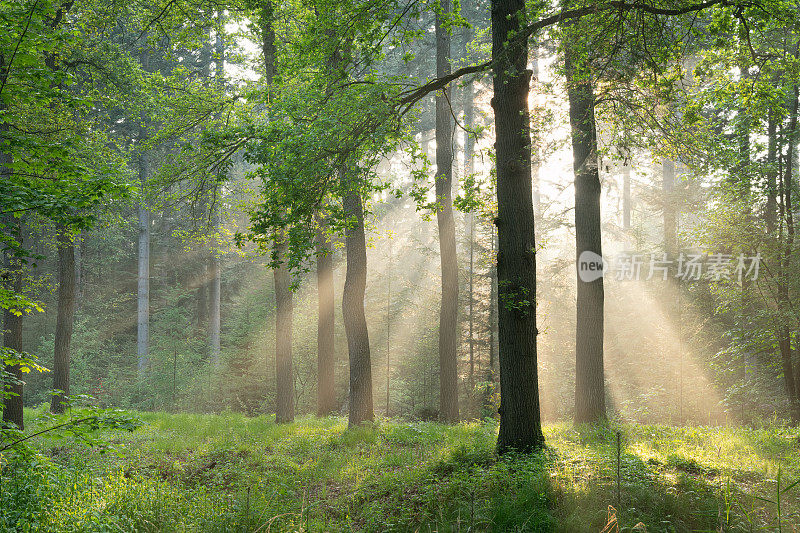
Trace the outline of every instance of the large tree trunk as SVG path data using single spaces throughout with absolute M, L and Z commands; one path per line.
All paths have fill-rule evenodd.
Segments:
M 524 452 L 541 448 L 544 442 L 540 417 L 537 367 L 536 286 L 535 228 L 533 211 L 528 96 L 531 73 L 527 68 L 527 41 L 515 39 L 525 19 L 525 2 L 521 0 L 493 0 L 491 13 L 492 27 L 492 55 L 495 61 L 493 82 L 494 94 L 492 105 L 495 113 L 498 217 L 495 222 L 498 229 L 499 242 L 497 264 L 499 304 L 499 356 L 501 397 L 498 451 L 503 453 L 513 449 Z
M 575 184 L 576 265 L 579 270 L 581 262 L 591 258 L 591 254 L 602 257 L 600 202 L 601 189 L 599 176 L 593 88 L 585 72 L 577 72 L 568 49 L 565 55 L 569 103 Z M 576 368 L 575 423 L 600 422 L 605 416 L 605 403 L 603 353 L 604 310 L 604 290 L 602 277 L 589 281 L 583 281 L 579 274 L 577 283 Z
M 143 378 L 146 374 L 149 362 L 149 315 L 150 283 L 150 214 L 144 203 L 145 199 L 141 198 L 137 209 L 138 221 L 138 245 L 137 330 L 137 366 L 139 378 Z M 149 175 L 149 164 L 147 155 L 143 153 L 139 155 L 139 178 L 143 194 Z
M 452 192 L 452 168 L 453 158 L 452 139 L 453 129 L 450 105 L 450 89 L 445 87 L 436 97 L 436 186 L 437 208 L 436 212 L 439 235 L 441 270 L 441 305 L 439 321 L 440 399 L 440 419 L 453 424 L 459 420 L 457 359 L 458 327 L 457 319 L 458 307 L 458 274 Z M 450 36 L 447 29 L 443 27 L 442 20 L 450 11 L 450 0 L 441 0 L 435 24 L 437 76 L 441 77 L 450 73 Z
M 51 413 L 64 413 L 66 398 L 70 392 L 70 347 L 74 321 L 75 293 L 75 258 L 74 251 L 75 247 L 68 228 L 60 228 L 57 236 L 58 248 L 58 291 L 57 314 L 54 349 L 53 382 L 53 388 L 60 392 L 52 396 L 51 403 Z
M 317 235 L 317 279 L 318 301 L 318 329 L 317 333 L 318 367 L 317 416 L 325 416 L 335 411 L 335 320 L 333 270 L 333 248 L 322 224 Z
M 367 259 L 363 209 L 360 191 L 354 185 L 348 184 L 343 200 L 344 211 L 348 219 L 346 234 L 346 274 L 342 300 L 343 317 L 348 346 L 350 374 L 349 425 L 354 426 L 374 419 L 372 380 L 369 339 L 364 306 L 367 271 Z
M 276 301 L 276 423 L 287 423 L 294 421 L 294 383 L 292 365 L 292 325 L 293 303 L 290 274 L 286 256 L 287 245 L 282 236 L 278 236 L 274 245 L 275 259 L 280 263 L 273 269 Z

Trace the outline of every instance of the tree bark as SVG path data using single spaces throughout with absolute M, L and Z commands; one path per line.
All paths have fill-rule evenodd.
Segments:
M 366 244 L 362 200 L 360 192 L 352 183 L 345 183 L 345 192 L 343 200 L 343 208 L 348 220 L 346 235 L 346 274 L 342 300 L 343 317 L 348 346 L 350 373 L 349 425 L 352 427 L 374 419 L 371 363 L 368 331 L 365 314 L 364 303 L 366 285 L 367 263 Z
M 217 253 L 212 250 L 209 260 L 209 317 L 208 322 L 209 356 L 210 362 L 214 367 L 218 367 L 220 363 L 221 341 L 220 331 L 221 327 L 221 278 L 220 259 Z
M 292 327 L 293 299 L 291 287 L 291 279 L 286 255 L 288 247 L 282 235 L 277 237 L 274 245 L 275 259 L 278 263 L 273 270 L 276 302 L 276 423 L 287 423 L 294 421 L 294 384 L 292 364 Z
M 575 178 L 575 207 L 576 267 L 580 262 L 581 254 L 589 252 L 602 257 L 600 202 L 601 189 L 599 175 L 594 106 L 595 100 L 591 81 L 587 79 L 585 72 L 578 72 L 569 51 L 565 55 L 573 156 L 573 166 Z M 604 309 L 604 289 L 602 277 L 584 283 L 578 275 L 577 289 L 576 364 L 575 423 L 597 422 L 605 419 L 605 403 L 603 353 Z
M 623 229 L 627 231 L 631 229 L 631 185 L 630 181 L 631 175 L 631 160 L 626 159 L 623 166 Z
M 13 395 L 4 400 L 3 411 L 3 422 L 15 424 L 20 430 L 24 429 L 23 392 L 23 373 L 18 365 L 5 365 L 5 371 L 12 375 L 16 382 L 6 387 L 6 391 Z M 3 313 L 4 321 L 3 347 L 22 353 L 22 341 L 23 319 L 22 313 L 18 315 L 6 308 Z M 13 283 L 10 289 L 19 294 L 22 290 L 23 274 L 22 266 L 17 264 L 17 270 L 13 275 Z M 10 270 L 12 266 L 10 259 L 7 258 L 6 264 Z
M 662 160 L 662 182 L 663 204 L 663 215 L 664 249 L 670 259 L 674 257 L 678 250 L 677 235 L 677 216 L 674 204 L 674 188 L 675 184 L 676 168 L 675 162 L 669 159 Z
M 220 363 L 221 343 L 221 261 L 218 249 L 219 243 L 216 236 L 219 232 L 219 215 L 220 209 L 219 202 L 220 188 L 216 185 L 213 191 L 215 198 L 211 208 L 211 230 L 214 237 L 211 241 L 211 249 L 209 259 L 209 317 L 208 332 L 210 352 L 210 362 L 214 367 L 218 367 Z M 225 19 L 224 12 L 220 10 L 217 14 L 217 27 L 215 45 L 215 77 L 217 83 L 222 90 L 225 86 L 225 74 L 224 70 L 225 52 L 225 47 L 220 29 L 224 27 Z
M 794 86 L 791 100 L 789 106 L 789 114 L 790 120 L 787 133 L 787 154 L 780 186 L 783 197 L 783 206 L 782 213 L 786 218 L 787 238 L 783 253 L 783 259 L 781 269 L 784 276 L 790 271 L 795 238 L 795 228 L 793 216 L 792 179 L 792 172 L 794 168 L 796 135 L 798 128 L 798 86 Z M 779 344 L 781 352 L 786 390 L 789 398 L 792 421 L 800 424 L 800 392 L 797 388 L 800 378 L 796 373 L 800 373 L 800 369 L 793 366 L 792 360 L 791 332 L 789 326 L 783 325 L 781 332 Z M 784 308 L 789 308 L 790 300 L 788 284 L 784 280 L 779 287 L 779 292 Z
M 54 348 L 53 383 L 53 388 L 59 392 L 51 397 L 51 413 L 64 413 L 66 398 L 70 393 L 70 347 L 74 321 L 75 293 L 75 247 L 68 228 L 60 228 L 57 236 L 58 248 L 58 286 L 57 317 Z
M 768 166 L 766 174 L 767 179 L 767 183 L 765 211 L 765 223 L 768 234 L 772 235 L 776 229 L 777 205 L 777 175 L 778 171 L 777 162 L 777 122 L 774 115 L 771 111 L 768 118 L 767 137 L 767 162 Z
M 440 420 L 453 424 L 459 420 L 457 355 L 458 333 L 457 315 L 458 311 L 458 273 L 452 191 L 452 168 L 453 156 L 452 141 L 453 129 L 450 105 L 450 89 L 446 88 L 436 95 L 436 186 L 437 208 L 436 212 L 439 235 L 441 270 L 441 305 L 439 323 L 440 395 Z M 449 14 L 450 6 L 449 0 L 441 0 L 435 23 L 437 78 L 450 74 L 450 36 L 447 29 L 443 27 L 443 18 Z
M 321 220 L 317 235 L 317 279 L 318 301 L 318 329 L 317 333 L 318 367 L 317 416 L 325 416 L 331 414 L 335 409 L 335 322 L 333 270 L 333 248 Z
M 149 315 L 150 281 L 150 214 L 144 203 L 144 198 L 142 197 L 137 208 L 138 222 L 138 247 L 137 328 L 137 366 L 139 379 L 144 378 L 149 364 Z M 147 181 L 149 177 L 149 164 L 147 155 L 142 152 L 139 156 L 139 179 L 143 196 Z
M 522 452 L 540 449 L 544 442 L 540 417 L 537 367 L 536 286 L 535 228 L 532 193 L 530 120 L 527 102 L 531 73 L 527 68 L 527 42 L 513 40 L 525 23 L 525 2 L 521 0 L 493 0 L 491 13 L 492 31 L 492 55 L 495 62 L 494 69 L 492 106 L 495 114 L 498 217 L 496 221 L 499 240 L 497 264 L 499 305 L 499 358 L 501 391 L 500 426 L 497 446 L 500 453 L 516 450 Z

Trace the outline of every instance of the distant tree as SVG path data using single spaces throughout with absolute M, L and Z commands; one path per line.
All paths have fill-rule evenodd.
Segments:
M 439 235 L 441 270 L 441 304 L 439 326 L 440 389 L 440 416 L 443 421 L 454 423 L 459 420 L 457 351 L 458 339 L 458 266 L 457 261 L 452 187 L 453 181 L 453 131 L 450 89 L 448 85 L 436 94 L 436 175 L 435 179 L 436 213 Z M 445 25 L 450 14 L 450 0 L 440 0 L 437 8 L 435 24 L 436 44 L 436 77 L 443 77 L 451 73 L 450 61 L 451 43 L 450 29 Z

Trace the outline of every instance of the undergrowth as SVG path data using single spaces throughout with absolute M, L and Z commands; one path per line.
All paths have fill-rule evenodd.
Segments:
M 303 418 L 293 424 L 277 426 L 269 417 L 247 418 L 238 414 L 206 415 L 140 413 L 145 425 L 133 433 L 113 432 L 102 449 L 69 440 L 38 443 L 40 454 L 22 461 L 4 463 L 0 485 L 0 531 L 439 531 L 486 531 L 599 532 L 603 529 L 625 531 L 800 531 L 800 503 L 796 490 L 775 491 L 779 476 L 785 489 L 800 476 L 799 430 L 778 425 L 759 429 L 655 426 L 580 427 L 564 424 L 546 426 L 547 448 L 539 454 L 498 457 L 493 453 L 497 430 L 495 421 L 447 426 L 429 422 L 379 421 L 373 425 L 348 431 L 345 418 Z M 621 432 L 619 494 L 617 490 L 616 430 Z M 780 524 L 775 496 L 781 494 Z

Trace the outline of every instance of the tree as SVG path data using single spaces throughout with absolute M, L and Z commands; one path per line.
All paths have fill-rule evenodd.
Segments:
M 333 255 L 333 249 L 330 237 L 325 230 L 324 224 L 321 219 L 317 235 L 317 278 L 318 312 L 317 350 L 318 356 L 317 373 L 318 377 L 317 390 L 317 416 L 327 416 L 335 410 L 335 353 Z
M 1 383 L 4 389 L 0 399 L 4 399 L 3 406 L 3 422 L 9 422 L 15 424 L 20 430 L 24 429 L 23 404 L 23 373 L 19 364 L 8 364 L 4 363 L 1 368 L 11 380 L 10 386 L 6 384 L 5 376 Z M 23 314 L 23 310 L 10 305 L 4 305 L 3 314 L 3 350 L 11 350 L 17 355 L 22 353 Z M 22 294 L 24 269 L 21 264 L 16 265 L 15 271 L 12 270 L 11 254 L 5 249 L 6 267 L 12 272 L 5 283 L 11 286 L 3 289 L 12 291 L 16 294 Z M 9 354 L 4 353 L 4 362 Z
M 59 392 L 52 397 L 50 410 L 54 413 L 63 413 L 70 391 L 70 347 L 73 329 L 75 305 L 75 247 L 69 230 L 65 228 L 59 228 L 57 237 L 58 257 L 58 299 L 56 328 L 54 349 L 53 388 Z
M 498 449 L 502 454 L 513 449 L 524 452 L 541 448 L 544 442 L 540 418 L 538 389 L 536 307 L 536 262 L 534 236 L 529 118 L 527 103 L 531 73 L 527 68 L 528 40 L 517 37 L 525 24 L 525 2 L 518 0 L 492 0 L 492 9 L 493 107 L 495 113 L 498 217 L 495 221 L 499 242 L 497 260 L 499 315 L 499 357 L 501 397 Z
M 440 418 L 447 422 L 454 423 L 458 421 L 458 372 L 457 367 L 458 323 L 458 272 L 452 190 L 453 173 L 452 169 L 453 157 L 452 138 L 453 132 L 450 90 L 449 86 L 442 89 L 436 96 L 436 181 L 435 187 L 437 207 L 436 212 L 439 235 L 441 270 L 441 304 L 439 326 L 440 391 Z M 435 27 L 436 39 L 436 62 L 437 78 L 450 74 L 450 31 L 445 25 L 445 19 L 450 13 L 450 0 L 440 0 L 436 15 Z
M 584 66 L 576 56 L 575 49 L 568 46 L 565 52 L 565 67 L 572 133 L 573 167 L 575 178 L 575 213 L 577 296 L 575 399 L 575 423 L 596 422 L 605 418 L 605 402 L 603 356 L 604 305 L 603 276 L 591 280 L 583 280 L 580 274 L 581 264 L 594 257 L 602 257 L 600 203 L 601 189 L 599 175 L 595 116 L 595 97 L 591 80 Z

